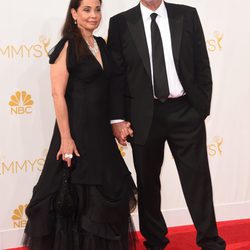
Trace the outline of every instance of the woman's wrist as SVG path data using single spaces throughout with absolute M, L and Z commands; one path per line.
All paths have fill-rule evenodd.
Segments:
M 63 135 L 62 137 L 61 135 L 61 140 L 64 141 L 66 141 L 73 140 L 71 136 L 72 135 Z

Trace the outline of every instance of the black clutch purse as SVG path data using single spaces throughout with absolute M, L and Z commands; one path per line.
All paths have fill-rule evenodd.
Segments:
M 67 217 L 72 216 L 76 213 L 77 209 L 78 202 L 78 198 L 76 190 L 74 186 L 71 182 L 71 172 L 73 168 L 74 167 L 68 167 L 66 163 L 62 162 L 63 166 L 62 167 L 62 181 L 61 186 L 55 197 L 54 202 L 54 206 L 56 213 L 60 216 Z

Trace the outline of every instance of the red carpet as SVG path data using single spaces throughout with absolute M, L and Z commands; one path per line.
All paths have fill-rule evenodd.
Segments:
M 227 250 L 250 250 L 250 219 L 248 220 L 243 220 L 223 222 L 218 223 L 218 226 L 220 234 L 227 242 Z M 168 237 L 170 239 L 170 243 L 166 249 L 171 250 L 196 250 L 200 249 L 195 245 L 195 231 L 193 226 L 183 226 L 177 227 L 169 228 L 169 232 Z M 142 242 L 143 241 L 142 237 L 139 233 L 138 236 L 139 240 L 138 245 L 138 250 L 144 250 Z M 24 248 L 10 249 L 13 250 L 27 250 Z

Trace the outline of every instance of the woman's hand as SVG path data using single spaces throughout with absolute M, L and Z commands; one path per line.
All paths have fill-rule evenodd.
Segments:
M 72 138 L 68 138 L 66 139 L 62 139 L 61 141 L 61 145 L 59 150 L 57 154 L 57 159 L 58 161 L 61 155 L 63 160 L 63 161 L 67 162 L 67 166 L 70 167 L 71 167 L 71 164 L 72 158 L 74 154 L 79 157 L 80 157 L 80 155 L 75 144 L 74 140 Z
M 127 144 L 127 138 L 128 136 L 133 137 L 133 131 L 130 126 L 131 126 L 130 122 L 124 121 L 121 122 L 113 123 L 112 126 L 113 133 L 119 143 L 120 144 L 124 146 L 128 145 Z

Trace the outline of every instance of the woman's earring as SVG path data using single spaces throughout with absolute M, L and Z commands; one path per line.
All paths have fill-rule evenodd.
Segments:
M 77 24 L 77 20 L 75 18 L 74 22 L 76 26 Z

